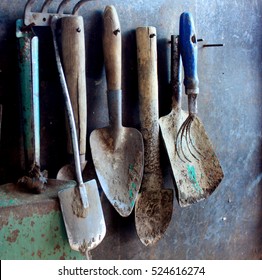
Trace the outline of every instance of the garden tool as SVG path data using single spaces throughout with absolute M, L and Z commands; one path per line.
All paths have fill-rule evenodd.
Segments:
M 53 15 L 61 19 L 61 30 L 63 65 L 68 86 L 74 114 L 75 118 L 78 138 L 80 150 L 81 170 L 84 170 L 86 163 L 85 157 L 86 149 L 87 117 L 86 91 L 85 60 L 85 49 L 84 26 L 83 19 L 81 16 L 77 16 L 80 8 L 82 7 L 84 3 L 93 0 L 83 0 L 78 2 L 74 7 L 71 14 L 67 14 L 64 12 L 67 6 L 71 2 L 68 0 L 63 0 L 59 5 L 56 13 L 50 13 L 49 8 L 53 0 L 46 0 L 43 5 L 40 12 L 33 12 L 32 9 L 36 1 L 37 0 L 28 0 L 25 10 L 25 24 L 29 26 L 50 26 L 50 21 Z M 57 179 L 64 180 L 70 180 L 75 179 L 75 169 L 72 163 L 64 166 L 58 171 Z M 70 140 L 70 133 L 68 128 L 67 130 L 67 149 L 70 156 L 73 157 L 72 146 Z
M 77 187 L 64 189 L 57 194 L 59 198 L 65 225 L 70 245 L 73 250 L 79 251 L 86 255 L 89 260 L 90 257 L 89 251 L 93 249 L 101 243 L 106 233 L 106 227 L 96 180 L 92 180 L 87 182 L 83 182 L 80 160 L 77 133 L 74 117 L 74 115 L 63 69 L 59 53 L 58 45 L 56 39 L 56 29 L 57 17 L 53 16 L 51 20 L 51 25 L 56 59 L 59 76 L 65 101 L 66 109 L 71 136 L 71 139 L 73 148 L 75 172 L 77 183 Z
M 160 166 L 159 133 L 159 129 L 158 120 L 159 116 L 158 105 L 158 86 L 157 63 L 157 37 L 155 27 L 140 27 L 136 29 L 137 47 L 138 73 L 139 97 L 139 105 L 140 111 L 141 129 L 144 141 L 145 153 L 145 168 L 141 188 L 135 207 L 135 221 L 137 233 L 141 241 L 145 245 L 151 245 L 156 243 L 164 234 L 172 218 L 173 204 L 173 190 L 161 188 L 164 186 L 162 171 Z
M 61 42 L 63 67 L 69 92 L 74 114 L 79 142 L 81 170 L 85 170 L 86 162 L 85 158 L 86 154 L 86 145 L 87 123 L 87 111 L 86 88 L 85 56 L 85 48 L 84 25 L 83 19 L 81 16 L 65 17 L 61 19 Z M 73 164 L 67 164 L 60 169 L 57 175 L 57 178 L 63 180 L 70 180 L 75 179 L 75 168 Z M 70 135 L 67 136 L 68 142 L 68 152 L 71 156 L 73 153 Z M 68 133 L 69 129 L 67 129 Z
M 121 104 L 122 100 L 121 81 L 121 37 L 120 24 L 116 10 L 114 6 L 106 6 L 104 13 L 104 26 L 103 43 L 105 64 L 107 83 L 107 92 L 109 116 L 109 126 L 104 128 L 96 129 L 90 134 L 90 141 L 91 151 L 96 173 L 106 196 L 110 202 L 121 216 L 126 217 L 130 214 L 135 204 L 141 183 L 143 174 L 144 152 L 142 135 L 136 128 L 122 127 L 122 108 Z
M 87 256 L 87 258 L 91 258 L 89 252 L 99 244 L 100 244 L 104 237 L 106 230 L 103 212 L 96 182 L 97 181 L 93 180 L 87 182 L 83 182 L 81 171 L 81 167 L 78 144 L 77 134 L 73 111 L 62 65 L 59 52 L 58 45 L 56 39 L 56 24 L 58 20 L 64 17 L 72 17 L 77 15 L 78 11 L 85 1 L 79 1 L 75 6 L 73 10 L 73 14 L 64 14 L 64 10 L 69 1 L 62 1 L 58 8 L 57 13 L 49 13 L 48 9 L 52 1 L 45 1 L 41 10 L 41 12 L 32 12 L 32 7 L 36 0 L 28 0 L 25 10 L 25 23 L 28 27 L 37 25 L 51 27 L 58 71 L 65 100 L 66 110 L 68 117 L 68 122 L 71 135 L 71 141 L 73 148 L 75 171 L 77 182 L 77 187 L 72 188 L 68 188 L 59 192 L 58 195 L 66 229 L 70 245 L 73 250 L 79 251 Z M 83 30 L 78 31 L 83 32 Z
M 41 193 L 45 188 L 47 181 L 47 171 L 40 171 L 40 119 L 39 96 L 39 73 L 38 50 L 38 37 L 34 35 L 34 33 L 32 29 L 23 30 L 24 25 L 23 20 L 19 19 L 16 23 L 16 36 L 18 39 L 18 59 L 20 76 L 22 112 L 23 138 L 25 157 L 25 169 L 30 171 L 29 172 L 28 176 L 24 176 L 17 181 L 19 185 L 35 193 Z
M 197 43 L 192 16 L 187 13 L 182 13 L 180 20 L 180 37 L 172 36 L 171 40 L 172 44 L 171 79 L 172 90 L 173 96 L 172 109 L 169 115 L 160 118 L 159 122 L 166 149 L 167 150 L 178 191 L 178 198 L 181 206 L 187 206 L 206 198 L 217 188 L 223 177 L 223 172 L 210 140 L 200 119 L 196 116 L 197 112 L 197 106 L 196 99 L 199 91 L 198 87 L 197 66 Z M 184 69 L 185 77 L 184 81 L 186 94 L 188 95 L 188 99 L 189 113 L 185 112 L 181 107 L 181 96 L 182 92 L 181 88 L 180 57 L 180 51 L 181 53 Z
M 73 15 L 78 15 L 79 10 L 83 5 L 86 2 L 93 1 L 95 0 L 81 0 L 75 4 L 71 14 L 66 14 L 65 11 L 66 8 L 71 1 L 69 0 L 62 0 L 60 4 L 57 9 L 57 13 L 53 13 L 49 12 L 49 10 L 51 3 L 55 1 L 53 0 L 45 0 L 41 8 L 40 12 L 33 11 L 33 8 L 34 4 L 39 0 L 28 0 L 25 7 L 24 16 L 24 20 L 25 26 L 29 27 L 36 26 L 50 26 L 50 23 L 53 16 L 56 16 L 57 18 L 61 18 L 69 16 L 70 17 Z

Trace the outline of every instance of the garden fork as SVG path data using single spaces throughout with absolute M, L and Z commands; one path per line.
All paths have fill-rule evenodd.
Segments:
M 65 9 L 68 5 L 70 2 L 70 0 L 62 0 L 62 1 L 58 7 L 56 13 L 51 13 L 49 12 L 49 8 L 51 4 L 55 0 L 46 0 L 43 4 L 41 8 L 40 12 L 36 12 L 32 11 L 34 4 L 38 1 L 36 0 L 29 0 L 26 5 L 25 7 L 24 14 L 24 22 L 25 26 L 50 26 L 52 17 L 55 16 L 58 18 L 61 18 L 67 16 L 78 15 L 79 10 L 83 5 L 85 2 L 94 1 L 92 0 L 82 0 L 77 3 L 76 4 L 73 9 L 71 14 L 69 14 L 65 13 Z

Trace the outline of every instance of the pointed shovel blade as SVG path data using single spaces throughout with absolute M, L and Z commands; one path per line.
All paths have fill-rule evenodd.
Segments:
M 159 241 L 162 237 L 169 225 L 172 218 L 173 206 L 173 190 L 165 189 L 155 191 L 153 190 L 142 192 L 140 193 L 135 208 L 135 212 L 136 230 L 139 237 L 141 241 L 145 246 L 152 245 Z M 141 201 L 139 204 L 139 200 Z
M 144 159 L 144 152 L 143 141 L 141 133 L 134 128 L 120 127 L 117 132 L 114 132 L 110 126 L 105 128 L 97 129 L 92 132 L 90 138 L 90 143 L 93 160 L 97 175 L 104 192 L 110 202 L 115 208 L 121 216 L 126 217 L 131 213 L 138 195 L 143 175 Z

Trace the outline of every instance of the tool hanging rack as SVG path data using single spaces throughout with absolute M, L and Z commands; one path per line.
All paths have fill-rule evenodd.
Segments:
M 79 1 L 73 8 L 71 13 L 66 13 L 67 8 L 68 8 L 71 1 L 67 1 L 63 0 L 59 5 L 56 12 L 48 12 L 51 10 L 51 6 L 54 1 L 50 0 L 45 0 L 39 12 L 34 11 L 34 7 L 38 0 L 29 0 L 26 5 L 24 13 L 24 26 L 21 27 L 21 30 L 26 32 L 31 29 L 35 26 L 50 26 L 53 19 L 54 20 L 61 19 L 65 17 L 76 16 L 80 13 L 78 12 L 85 2 L 89 2 L 94 0 Z M 168 215 L 168 218 L 164 217 L 164 215 L 159 215 L 163 221 L 162 225 L 160 220 L 160 227 L 155 225 L 155 229 L 160 230 L 157 234 L 150 239 L 150 236 L 143 237 L 142 235 L 141 240 L 144 245 L 154 244 L 160 239 L 165 232 L 171 219 L 172 211 L 173 195 L 173 191 L 163 190 L 163 197 L 168 196 L 168 199 L 161 199 L 165 202 L 168 202 L 170 206 L 167 211 Z M 93 247 L 88 248 L 88 243 L 87 245 L 85 241 L 80 244 L 78 242 L 76 250 L 82 251 L 84 253 L 88 254 L 89 249 L 95 248 Z M 203 48 L 212 47 L 216 47 L 223 46 L 223 44 L 203 44 L 202 46 Z M 96 242 L 95 246 L 102 241 L 105 233 L 105 229 L 103 226 L 103 231 L 98 242 Z M 120 28 L 113 31 L 114 36 L 118 36 L 120 32 Z M 160 206 L 153 203 L 151 205 L 150 211 Z M 132 207 L 130 207 L 131 211 L 128 212 L 128 216 L 129 215 L 135 205 L 135 201 L 132 201 Z M 146 211 L 142 211 L 142 213 L 139 218 L 146 219 L 149 218 L 142 214 Z M 82 199 L 83 205 L 87 205 L 87 209 L 89 206 L 87 202 L 86 204 L 84 199 Z M 133 164 L 129 164 L 129 172 L 133 168 Z M 96 203 L 100 204 L 100 199 L 97 195 Z M 152 35 L 151 39 L 157 40 L 157 37 Z M 143 227 L 140 219 L 140 229 Z M 129 191 L 130 199 L 133 194 Z M 202 40 L 197 40 L 197 42 L 204 41 Z M 145 224 L 148 221 L 144 220 Z M 150 202 L 150 195 L 148 199 Z M 126 214 L 121 216 L 127 216 Z M 65 209 L 65 206 L 62 207 Z M 151 201 L 152 203 L 152 196 Z
M 29 0 L 26 5 L 25 7 L 24 14 L 24 21 L 25 25 L 30 27 L 33 26 L 50 26 L 51 17 L 56 16 L 59 18 L 63 17 L 67 15 L 78 15 L 80 8 L 87 2 L 94 1 L 96 0 L 82 0 L 76 3 L 73 8 L 71 14 L 65 13 L 66 8 L 67 8 L 71 1 L 69 0 L 62 0 L 62 1 L 59 5 L 56 13 L 51 13 L 50 14 L 49 9 L 51 5 L 54 0 L 46 0 L 43 4 L 39 12 L 33 11 L 34 6 L 38 0 Z

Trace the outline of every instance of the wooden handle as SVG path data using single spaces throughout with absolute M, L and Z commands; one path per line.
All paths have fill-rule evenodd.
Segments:
M 86 152 L 86 144 L 87 122 L 87 112 L 86 89 L 86 74 L 85 70 L 86 66 L 85 50 L 85 46 L 84 25 L 83 18 L 79 16 L 70 16 L 68 17 L 63 17 L 61 20 L 61 32 L 62 50 L 63 66 L 67 84 L 73 109 L 77 132 L 80 154 L 80 155 L 84 155 Z M 70 154 L 73 154 L 70 134 L 68 133 L 68 149 Z
M 108 90 L 117 90 L 121 89 L 121 54 L 122 56 L 121 47 L 121 34 L 120 25 L 118 17 L 116 10 L 114 6 L 106 6 L 104 13 L 104 27 L 103 40 L 104 56 Z
M 182 86 L 181 79 L 181 60 L 179 44 L 179 36 L 171 35 L 171 80 L 172 100 L 172 108 L 176 109 L 180 109 L 181 108 L 182 98 L 182 89 L 181 84 Z
M 145 179 L 142 185 L 148 189 L 157 189 L 161 187 L 162 183 L 162 175 L 160 167 L 159 144 L 159 128 L 158 121 L 159 117 L 158 102 L 158 86 L 157 63 L 157 44 L 156 29 L 153 27 L 140 27 L 136 29 L 137 48 L 138 70 L 139 100 L 140 112 L 141 129 L 144 140 L 145 158 Z

